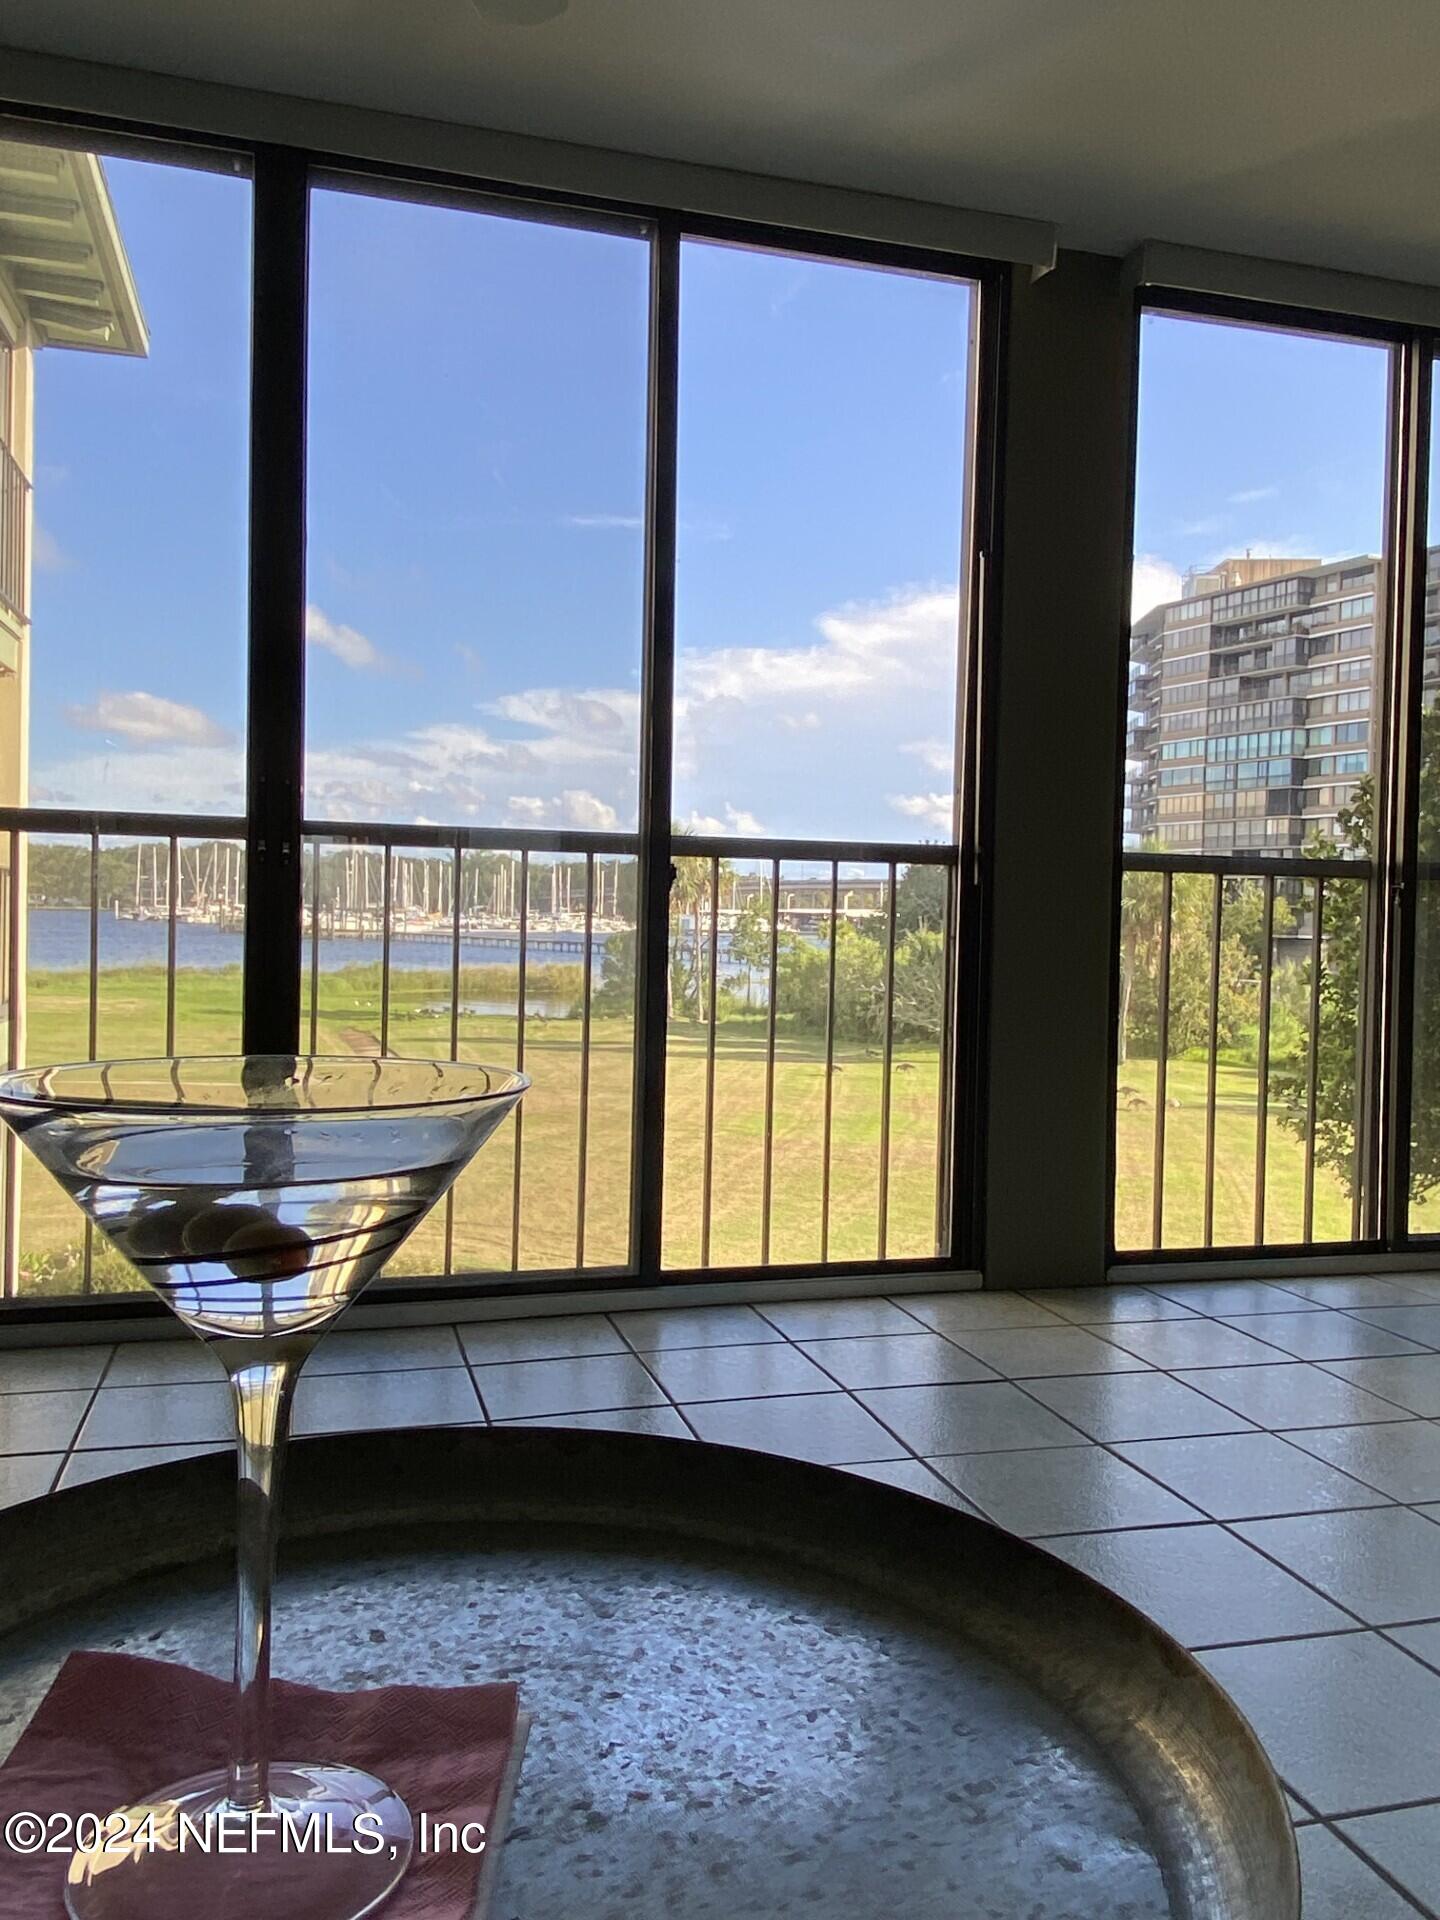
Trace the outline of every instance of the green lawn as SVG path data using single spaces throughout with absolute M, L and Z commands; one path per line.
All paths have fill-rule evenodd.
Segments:
M 576 1262 L 580 1182 L 581 1022 L 530 1014 L 525 1023 L 525 1065 L 535 1082 L 522 1107 L 519 1262 L 526 1269 L 563 1268 Z M 759 1262 L 761 1251 L 765 1073 L 764 1017 L 722 1019 L 716 1046 L 711 1261 Z M 778 1261 L 819 1258 L 825 1070 L 822 1046 L 781 1035 L 776 1052 L 770 1258 Z M 585 1190 L 585 1261 L 588 1266 L 622 1264 L 627 1254 L 634 1028 L 627 1018 L 592 1018 Z M 864 1046 L 836 1048 L 832 1120 L 830 1255 L 836 1259 L 877 1253 L 882 1061 Z M 901 1256 L 933 1253 L 938 1086 L 936 1050 L 896 1047 L 893 1077 L 887 1250 Z M 665 1258 L 672 1267 L 698 1263 L 707 1033 L 700 1025 L 676 1022 L 669 1044 Z M 510 1269 L 517 1129 L 512 1121 L 488 1146 L 456 1187 L 451 1225 L 453 1268 L 460 1272 Z M 81 1227 L 73 1206 L 45 1175 L 22 1161 L 22 1291 L 70 1291 L 80 1284 Z M 96 1052 L 117 1055 L 164 1051 L 164 975 L 158 968 L 102 972 Z M 34 1061 L 88 1056 L 87 977 L 82 973 L 40 972 L 29 982 L 27 1054 Z M 352 968 L 321 976 L 316 1041 L 319 1051 L 375 1052 L 380 1039 L 380 980 L 377 968 Z M 231 972 L 181 972 L 176 981 L 176 1047 L 181 1050 L 232 1052 L 239 1042 L 240 980 Z M 394 1052 L 441 1056 L 450 1048 L 449 973 L 394 972 L 387 1042 Z M 517 1021 L 513 1013 L 463 1013 L 458 1029 L 461 1057 L 510 1063 L 516 1058 Z M 435 1273 L 445 1266 L 446 1215 L 439 1208 L 391 1265 L 391 1273 Z M 514 971 L 486 967 L 464 972 L 460 1001 L 511 999 Z M 579 968 L 533 968 L 527 984 L 534 998 L 566 998 L 565 986 L 578 987 Z M 96 1286 L 132 1284 L 119 1258 L 98 1245 L 93 1258 Z
M 1207 1071 L 1204 1061 L 1171 1059 L 1167 1072 L 1163 1246 L 1196 1247 L 1203 1245 L 1205 1174 Z M 1252 1069 L 1221 1064 L 1217 1073 L 1215 1149 L 1214 1245 L 1253 1244 L 1259 1075 Z M 1116 1114 L 1117 1179 L 1116 1238 L 1120 1249 L 1144 1249 L 1154 1244 L 1152 1227 L 1156 1062 L 1133 1057 L 1119 1069 L 1119 1087 L 1133 1090 L 1131 1105 L 1122 1091 Z M 1267 1123 L 1265 1185 L 1265 1242 L 1296 1242 L 1303 1239 L 1304 1148 L 1301 1139 L 1283 1120 L 1273 1096 Z M 1315 1171 L 1313 1237 L 1318 1241 L 1346 1240 L 1351 1236 L 1350 1197 L 1335 1174 L 1318 1164 Z
M 521 1148 L 519 1260 L 523 1269 L 566 1268 L 577 1259 L 582 1028 L 578 1019 L 536 1017 L 526 1020 L 525 1063 L 534 1080 L 519 1129 L 508 1123 L 457 1186 L 450 1226 L 455 1271 L 505 1271 L 511 1267 L 516 1149 Z M 715 1265 L 761 1261 L 766 1071 L 763 1015 L 723 1017 L 716 1035 L 711 1260 Z M 775 1064 L 770 1260 L 816 1260 L 822 1248 L 824 1049 L 812 1036 L 787 1036 L 781 1027 Z M 632 1022 L 597 1014 L 592 1021 L 585 1193 L 585 1264 L 622 1265 L 627 1253 L 633 1054 Z M 878 1252 L 882 1061 L 873 1047 L 837 1044 L 832 1086 L 829 1257 L 871 1258 Z M 939 1063 L 934 1048 L 897 1045 L 892 1076 L 887 1252 L 901 1258 L 934 1252 Z M 673 1267 L 700 1263 L 707 1030 L 679 1020 L 670 1027 L 667 1074 L 665 1259 Z M 1199 1246 L 1203 1238 L 1205 1067 L 1183 1059 L 1169 1068 L 1164 1245 Z M 1218 1074 L 1214 1243 L 1248 1245 L 1253 1233 L 1256 1075 L 1225 1065 Z M 1117 1242 L 1124 1249 L 1150 1245 L 1155 1062 L 1131 1059 L 1121 1071 L 1122 1101 L 1117 1110 Z M 22 1291 L 69 1291 L 79 1286 L 82 1228 L 71 1202 L 22 1155 Z M 147 968 L 101 973 L 96 1052 L 117 1055 L 164 1051 L 164 971 Z M 33 1060 L 87 1057 L 89 1050 L 87 979 L 83 973 L 39 972 L 29 982 L 27 1055 Z M 182 1050 L 233 1052 L 240 1042 L 240 978 L 229 972 L 182 971 L 176 981 L 176 1046 Z M 353 967 L 321 977 L 316 1041 L 321 1051 L 375 1052 L 380 1040 L 380 971 Z M 387 1043 L 397 1052 L 440 1056 L 450 1049 L 448 973 L 394 972 Z M 1303 1154 L 1301 1143 L 1272 1110 L 1268 1133 L 1266 1238 L 1284 1242 L 1302 1238 Z M 464 1058 L 514 1062 L 518 1024 L 512 1011 L 462 1014 L 458 1044 Z M 427 1274 L 444 1268 L 447 1219 L 441 1208 L 411 1240 L 390 1271 Z M 1350 1203 L 1334 1174 L 1316 1169 L 1315 1238 L 1348 1238 Z M 486 967 L 464 972 L 460 1000 L 509 1001 L 516 991 L 513 971 Z M 566 1002 L 578 986 L 578 968 L 541 967 L 529 975 L 532 996 Z M 96 1246 L 95 1285 L 133 1284 L 119 1258 Z M 1043 1202 L 1043 1164 L 1037 1164 L 1036 1203 Z

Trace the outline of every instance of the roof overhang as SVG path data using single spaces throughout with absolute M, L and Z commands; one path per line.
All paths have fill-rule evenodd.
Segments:
M 21 343 L 35 348 L 64 347 L 141 357 L 148 352 L 147 328 L 101 160 L 93 153 L 8 139 L 0 140 L 0 286 L 20 318 L 24 334 Z

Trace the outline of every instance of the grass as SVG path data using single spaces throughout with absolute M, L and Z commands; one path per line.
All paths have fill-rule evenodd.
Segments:
M 535 1082 L 519 1114 L 485 1149 L 456 1187 L 450 1227 L 454 1271 L 506 1271 L 511 1267 L 517 1142 L 522 1140 L 518 1251 L 522 1269 L 566 1268 L 576 1261 L 580 1204 L 581 1021 L 531 1015 L 525 1021 L 525 1065 Z M 766 1076 L 763 1016 L 723 1018 L 716 1035 L 711 1263 L 760 1260 Z M 822 1044 L 781 1034 L 776 1048 L 770 1258 L 777 1261 L 819 1258 L 825 1070 Z M 619 1265 L 627 1258 L 634 1037 L 630 1019 L 596 1013 L 591 1022 L 585 1196 L 585 1265 Z M 877 1252 L 882 1076 L 879 1056 L 864 1046 L 836 1046 L 832 1115 L 830 1256 L 871 1257 Z M 887 1250 L 901 1256 L 933 1253 L 938 1072 L 935 1049 L 896 1047 L 892 1094 Z M 707 1030 L 676 1021 L 669 1039 L 665 1259 L 670 1267 L 698 1263 Z M 81 1286 L 83 1237 L 75 1207 L 45 1174 L 22 1160 L 21 1292 L 73 1292 Z M 101 972 L 94 1051 L 101 1056 L 165 1051 L 164 970 L 139 967 Z M 89 1056 L 88 975 L 78 972 L 34 972 L 27 986 L 28 1056 L 35 1061 Z M 355 966 L 320 976 L 315 1042 L 319 1051 L 374 1053 L 380 1041 L 380 969 Z M 175 1043 L 177 1050 L 235 1052 L 240 1042 L 240 977 L 236 969 L 176 976 Z M 449 972 L 398 970 L 392 974 L 387 1043 L 397 1053 L 445 1057 L 450 1049 Z M 458 1052 L 467 1059 L 515 1061 L 518 1022 L 513 1012 L 461 1014 Z M 412 1236 L 390 1273 L 432 1273 L 444 1270 L 447 1220 L 442 1207 Z M 515 995 L 514 969 L 465 969 L 459 998 L 492 1003 Z M 532 969 L 528 986 L 536 1000 L 579 998 L 579 968 Z M 94 1285 L 107 1290 L 134 1284 L 119 1257 L 95 1245 Z
M 1203 1246 L 1208 1072 L 1202 1060 L 1171 1059 L 1167 1067 L 1163 1247 Z M 1252 1069 L 1222 1063 L 1217 1070 L 1213 1241 L 1218 1247 L 1254 1244 L 1258 1074 Z M 1119 1069 L 1120 1087 L 1132 1089 L 1136 1104 L 1128 1105 L 1123 1094 L 1116 1113 L 1116 1243 L 1121 1250 L 1153 1246 L 1153 1217 L 1156 1061 L 1132 1058 Z M 1278 1244 L 1304 1240 L 1304 1146 L 1297 1133 L 1285 1124 L 1273 1094 L 1266 1128 L 1265 1243 Z M 1334 1172 L 1317 1164 L 1314 1177 L 1313 1239 L 1339 1242 L 1351 1238 L 1350 1196 Z
M 522 1269 L 566 1268 L 576 1264 L 580 1203 L 581 1022 L 532 1014 L 525 1022 L 525 1064 L 535 1083 L 520 1113 L 485 1149 L 457 1187 L 448 1223 L 453 1271 L 496 1272 L 511 1269 L 517 1146 L 522 1142 L 517 1256 Z M 723 1017 L 716 1031 L 710 1262 L 756 1264 L 762 1258 L 766 1073 L 764 1015 Z M 781 1026 L 774 1065 L 769 1259 L 780 1262 L 820 1258 L 826 1082 L 823 1047 L 814 1036 L 786 1034 Z M 634 1037 L 631 1020 L 597 1012 L 592 1020 L 584 1213 L 585 1265 L 620 1265 L 627 1257 Z M 873 1047 L 837 1043 L 832 1088 L 828 1256 L 835 1260 L 878 1253 L 882 1063 Z M 934 1252 L 939 1087 L 936 1049 L 897 1044 L 892 1079 L 886 1252 L 903 1259 Z M 700 1264 L 708 1030 L 698 1023 L 672 1021 L 667 1056 L 665 1263 L 673 1268 Z M 1171 1060 L 1166 1114 L 1165 1247 L 1203 1243 L 1206 1077 L 1203 1061 Z M 1257 1079 L 1253 1071 L 1225 1064 L 1218 1069 L 1214 1244 L 1249 1245 L 1253 1235 Z M 72 1292 L 81 1286 L 83 1237 L 72 1202 L 22 1155 L 21 1292 Z M 1118 1246 L 1150 1246 L 1156 1063 L 1132 1058 L 1120 1071 L 1121 1085 L 1132 1090 L 1116 1111 Z M 98 1056 L 165 1051 L 164 970 L 138 967 L 101 972 L 94 1047 Z M 35 972 L 28 983 L 28 1056 L 34 1060 L 86 1057 L 90 1051 L 88 980 L 83 972 Z M 177 974 L 174 1042 L 180 1051 L 235 1052 L 241 1035 L 239 970 Z M 321 975 L 315 1037 L 319 1051 L 376 1052 L 380 1037 L 380 969 L 359 966 Z M 444 1057 L 450 1048 L 448 972 L 393 972 L 387 1042 L 394 1052 Z M 1266 1240 L 1303 1238 L 1303 1146 L 1272 1109 L 1267 1135 Z M 513 1012 L 462 1013 L 458 1049 L 466 1059 L 514 1062 L 518 1024 Z M 1349 1238 L 1350 1201 L 1333 1173 L 1316 1168 L 1313 1234 L 1318 1241 Z M 445 1269 L 447 1212 L 441 1207 L 407 1244 L 391 1273 L 434 1273 Z M 462 973 L 460 1002 L 514 999 L 514 969 L 479 967 Z M 579 968 L 547 965 L 529 976 L 533 999 L 563 1003 L 579 996 Z M 123 1262 L 97 1243 L 93 1279 L 98 1290 L 135 1284 Z

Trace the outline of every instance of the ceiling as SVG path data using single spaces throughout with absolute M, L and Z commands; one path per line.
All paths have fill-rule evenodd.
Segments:
M 12 47 L 1057 221 L 1062 244 L 1120 253 L 1147 236 L 1440 284 L 1440 5 L 1420 0 L 898 0 L 572 0 L 558 18 L 527 25 L 504 16 L 546 11 L 559 0 L 169 0 L 6 0 L 3 34 Z

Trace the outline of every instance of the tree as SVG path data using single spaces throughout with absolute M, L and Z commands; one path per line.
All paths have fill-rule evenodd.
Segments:
M 944 1033 L 946 1017 L 946 995 L 945 942 L 942 932 L 925 927 L 908 933 L 897 947 L 894 983 L 894 1015 L 896 1030 L 908 1036 L 938 1041 Z
M 1367 1017 L 1366 942 L 1370 889 L 1359 880 L 1327 881 L 1322 929 L 1323 945 L 1315 1067 L 1314 1154 L 1352 1193 L 1356 1171 L 1357 1070 L 1364 1022 Z M 1416 972 L 1412 1019 L 1412 1082 L 1409 1199 L 1419 1205 L 1440 1185 L 1440 876 L 1440 709 L 1432 707 L 1422 712 L 1417 777 L 1419 799 L 1417 840 L 1419 883 L 1416 893 Z M 1368 775 L 1357 784 L 1353 801 L 1337 815 L 1339 841 L 1316 840 L 1306 851 L 1316 856 L 1343 854 L 1369 859 L 1374 849 L 1374 783 Z M 1308 1057 L 1304 1054 L 1278 1079 L 1288 1099 L 1283 1122 L 1303 1140 L 1308 1128 Z
M 1121 896 L 1119 1061 L 1123 1065 L 1131 1051 L 1157 1053 L 1160 1039 L 1165 879 L 1160 872 L 1140 871 L 1127 874 Z M 1214 924 L 1214 882 L 1211 876 L 1179 874 L 1172 881 L 1168 970 L 1167 1045 L 1172 1055 L 1209 1044 Z M 1271 962 L 1264 950 L 1264 887 L 1259 880 L 1241 878 L 1223 883 L 1215 1041 L 1221 1051 L 1239 1048 L 1258 1025 L 1262 973 Z M 1294 920 L 1289 902 L 1277 891 L 1272 909 L 1272 938 L 1288 933 Z
M 592 1008 L 596 1012 L 624 1018 L 633 1015 L 635 1009 L 636 957 L 636 934 L 632 928 L 609 933 L 600 949 L 600 977 L 592 989 Z

